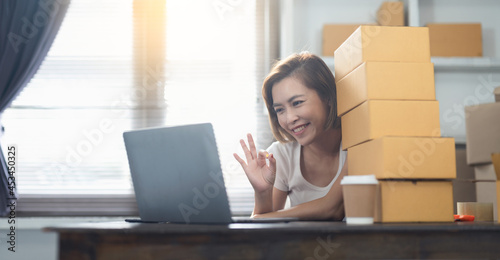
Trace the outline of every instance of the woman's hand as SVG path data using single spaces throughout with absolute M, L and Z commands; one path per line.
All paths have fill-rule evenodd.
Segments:
M 235 153 L 234 156 L 240 164 L 245 172 L 250 182 L 256 193 L 271 192 L 273 188 L 276 175 L 276 161 L 273 155 L 268 153 L 265 151 L 260 151 L 257 153 L 254 141 L 251 134 L 247 135 L 250 150 L 247 146 L 244 140 L 240 140 L 241 145 L 245 154 L 246 162 Z M 269 160 L 269 166 L 266 161 L 266 156 Z

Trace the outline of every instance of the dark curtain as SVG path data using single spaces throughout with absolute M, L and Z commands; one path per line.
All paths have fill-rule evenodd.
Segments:
M 69 5 L 70 0 L 0 0 L 0 115 L 9 106 L 16 96 L 31 79 L 36 72 L 48 52 L 59 29 Z M 9 183 L 9 172 L 7 166 L 8 162 L 2 152 L 2 148 L 0 145 L 0 215 L 4 216 L 10 214 L 9 204 L 14 203 L 18 193 L 11 189 L 14 185 Z M 3 126 L 1 130 L 3 133 Z

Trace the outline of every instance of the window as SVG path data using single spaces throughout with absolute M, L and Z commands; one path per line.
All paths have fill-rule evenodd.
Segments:
M 244 138 L 247 132 L 254 133 L 260 148 L 266 148 L 271 138 L 260 95 L 264 65 L 262 59 L 263 41 L 259 35 L 263 33 L 261 1 L 184 1 L 108 0 L 102 1 L 72 0 L 62 26 L 48 55 L 35 76 L 2 117 L 6 131 L 2 141 L 7 145 L 16 145 L 19 152 L 17 184 L 21 214 L 98 215 L 128 215 L 136 212 L 131 181 L 122 136 L 122 131 L 147 127 L 204 122 L 213 122 L 223 170 L 233 213 L 247 214 L 253 209 L 253 191 L 232 154 L 239 151 L 239 139 Z M 147 9 L 148 2 L 158 4 L 154 9 Z M 165 19 L 154 23 L 154 18 Z

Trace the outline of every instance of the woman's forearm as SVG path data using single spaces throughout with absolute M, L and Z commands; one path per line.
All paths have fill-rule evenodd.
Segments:
M 274 211 L 273 210 L 272 193 L 272 189 L 268 191 L 262 192 L 255 192 L 255 202 L 254 211 L 252 215 L 258 214 L 262 214 L 270 212 Z
M 298 205 L 294 207 L 278 211 L 261 214 L 254 212 L 254 217 L 257 218 L 284 217 L 296 217 L 302 220 L 342 220 L 344 217 L 344 209 L 342 200 L 335 204 L 337 205 L 329 205 L 329 200 L 324 197 L 319 199 L 318 199 Z

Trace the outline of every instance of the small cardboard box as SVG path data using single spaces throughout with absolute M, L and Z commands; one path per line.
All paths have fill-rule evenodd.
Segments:
M 347 112 L 356 106 L 367 100 L 435 100 L 434 67 L 432 63 L 413 63 L 391 62 L 365 62 L 355 69 L 341 80 L 337 82 L 337 89 L 338 113 L 340 116 Z
M 362 24 L 326 24 L 323 25 L 322 54 L 324 56 L 334 56 L 334 52 L 354 31 Z
M 431 56 L 456 57 L 478 57 L 483 56 L 482 39 L 482 31 L 480 23 L 462 24 L 440 24 L 435 23 L 426 25 L 429 27 L 430 43 L 430 48 Z
M 404 26 L 405 22 L 404 9 L 403 2 L 398 1 L 396 2 L 383 2 L 377 12 L 377 24 L 384 26 Z
M 371 26 L 363 25 L 356 29 L 352 35 L 335 51 L 335 76 L 338 81 L 364 62 L 369 61 L 404 62 L 430 62 L 429 32 L 427 27 L 380 26 Z
M 381 137 L 355 146 L 348 149 L 349 157 L 348 163 L 349 175 L 375 175 L 377 179 L 454 179 L 456 175 L 455 148 L 455 142 L 453 138 L 400 137 Z
M 467 162 L 470 165 L 491 163 L 491 153 L 500 152 L 500 102 L 496 103 L 491 103 L 465 107 L 466 138 Z
M 494 91 L 495 99 L 496 102 L 500 102 L 500 87 L 496 87 Z
M 379 182 L 379 191 L 377 195 L 374 220 L 376 222 L 454 222 L 453 194 L 452 181 L 404 181 L 384 180 Z
M 438 101 L 406 101 L 368 100 L 341 117 L 343 144 L 343 150 L 363 142 L 384 136 L 401 136 L 424 137 L 440 137 L 439 105 Z

